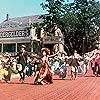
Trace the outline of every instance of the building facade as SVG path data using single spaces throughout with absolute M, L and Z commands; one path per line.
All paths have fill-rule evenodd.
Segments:
M 13 55 L 14 55 L 18 52 L 19 52 L 20 47 L 22 44 L 25 45 L 28 52 L 39 52 L 41 46 L 39 45 L 42 44 L 42 47 L 47 47 L 52 50 L 54 45 L 59 43 L 59 40 L 61 41 L 63 41 L 63 39 L 59 39 L 59 36 L 50 36 L 44 35 L 44 32 L 43 28 L 41 29 L 39 39 L 37 36 L 36 31 L 36 27 L 31 27 L 31 24 L 36 23 L 42 23 L 43 21 L 43 19 L 38 18 L 40 17 L 39 15 L 31 16 L 20 17 L 14 18 L 9 18 L 9 17 L 7 13 L 6 20 L 1 23 L 0 24 L 0 53 L 3 53 L 8 52 L 12 54 Z
M 6 20 L 1 23 L 0 24 L 0 53 L 8 52 L 14 54 L 16 54 L 19 50 L 21 45 L 23 44 L 28 48 L 26 48 L 28 52 L 33 52 L 33 47 L 34 47 L 33 45 L 37 45 L 37 44 L 35 41 L 34 44 L 32 44 L 33 40 L 32 39 L 32 34 L 34 34 L 34 29 L 32 29 L 34 28 L 30 29 L 30 25 L 33 23 L 38 23 L 38 22 L 40 23 L 44 21 L 41 18 L 40 20 L 38 15 L 32 16 L 21 17 L 13 18 L 9 18 L 8 14 L 6 17 Z

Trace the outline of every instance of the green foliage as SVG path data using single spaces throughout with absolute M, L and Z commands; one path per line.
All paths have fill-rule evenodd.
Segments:
M 63 33 L 65 38 L 65 42 L 68 47 L 69 47 L 70 51 L 72 51 L 76 49 L 80 52 L 83 52 L 83 50 L 82 50 L 84 45 L 83 44 L 83 38 L 85 38 L 85 48 L 88 49 L 88 47 L 91 47 L 95 45 L 96 41 L 96 40 L 100 34 L 100 3 L 95 0 L 74 0 L 73 4 L 68 2 L 65 4 L 64 0 L 46 0 L 45 4 L 43 3 L 41 4 L 42 8 L 48 12 L 48 14 L 40 16 L 44 19 L 44 25 L 47 29 L 48 28 L 54 23 L 57 23 L 58 25 L 61 29 Z
M 66 27 L 69 31 L 72 30 L 74 31 L 74 35 L 71 36 L 72 39 L 73 38 L 71 42 L 70 40 L 72 47 L 70 48 L 77 49 L 76 47 L 74 47 L 75 44 L 77 47 L 77 44 L 79 44 L 78 47 L 80 48 L 80 50 L 78 49 L 81 53 L 82 52 L 84 51 L 82 50 L 84 45 L 83 46 L 83 41 L 82 39 L 84 36 L 85 40 L 85 48 L 88 49 L 88 47 L 92 47 L 94 46 L 96 42 L 96 38 L 100 35 L 99 29 L 96 28 L 100 27 L 100 3 L 95 1 L 96 0 L 74 0 L 74 2 L 73 3 L 65 4 L 65 7 L 64 5 L 66 12 L 65 10 L 66 14 L 63 19 L 65 19 L 64 21 L 68 24 L 65 24 Z M 70 36 L 70 34 L 68 35 L 67 33 L 67 39 L 68 37 L 69 40 L 68 36 Z M 75 42 L 74 39 L 75 37 L 73 36 L 76 36 L 76 38 Z M 78 36 L 81 38 L 77 38 Z
M 41 4 L 42 8 L 48 12 L 48 14 L 40 16 L 44 19 L 44 22 L 46 26 L 46 27 L 50 27 L 53 23 L 55 23 L 59 24 L 60 20 L 60 19 L 62 16 L 64 12 L 63 6 L 64 4 L 64 0 L 46 0 L 46 2 L 44 5 L 43 3 Z

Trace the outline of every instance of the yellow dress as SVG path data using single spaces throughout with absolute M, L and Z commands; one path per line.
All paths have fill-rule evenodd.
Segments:
M 2 68 L 1 70 L 0 68 L 0 79 L 5 79 L 5 76 L 9 75 L 8 74 L 8 70 Z
M 1 79 L 8 81 L 10 81 L 11 75 L 12 71 L 11 73 L 11 68 L 9 67 L 7 68 L 3 67 L 4 66 L 3 65 L 0 65 L 1 66 L 3 66 L 1 67 L 0 70 L 0 80 L 3 80 Z

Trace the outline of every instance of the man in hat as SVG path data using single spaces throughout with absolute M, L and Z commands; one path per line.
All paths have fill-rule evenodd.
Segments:
M 19 57 L 18 60 L 18 64 L 21 64 L 22 68 L 19 72 L 20 76 L 20 81 L 22 81 L 23 82 L 25 78 L 25 74 L 24 71 L 26 64 L 27 66 L 28 54 L 26 50 L 25 51 L 26 47 L 25 45 L 21 45 L 20 51 L 19 52 L 17 56 Z

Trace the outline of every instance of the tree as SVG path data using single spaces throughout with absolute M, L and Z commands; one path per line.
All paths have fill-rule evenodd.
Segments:
M 44 15 L 43 15 L 40 17 L 44 19 L 44 24 L 45 22 L 46 27 L 49 27 L 54 23 L 60 24 L 62 22 L 60 20 L 62 16 L 64 13 L 63 4 L 64 6 L 64 0 L 46 0 L 45 4 L 43 3 L 41 4 L 42 8 L 48 12 L 48 14 Z
M 82 37 L 84 39 L 85 37 L 85 42 L 86 48 L 89 46 L 93 46 L 95 43 L 97 36 L 100 35 L 100 33 L 98 33 L 99 29 L 97 30 L 97 26 L 99 28 L 100 26 L 100 3 L 95 1 L 96 0 L 74 0 L 74 2 L 72 3 L 65 4 L 65 10 L 66 14 L 63 17 L 65 24 L 65 28 L 70 31 L 70 30 L 74 32 L 73 33 L 71 37 L 70 34 L 71 36 L 70 32 L 67 32 L 66 39 L 69 39 L 70 40 L 69 44 L 71 44 L 71 48 L 75 49 L 79 48 L 78 50 L 82 52 L 82 47 L 83 49 L 82 44 L 83 46 L 82 42 L 83 43 Z M 72 39 L 72 42 L 71 39 L 69 37 L 73 38 Z M 75 47 L 76 46 L 78 47 Z
M 45 25 L 48 29 L 52 24 L 53 23 L 57 23 L 58 25 L 61 29 L 64 35 L 65 39 L 65 43 L 69 48 L 71 53 L 72 52 L 76 49 L 77 50 L 81 53 L 83 52 L 83 43 L 85 44 L 85 48 L 94 46 L 96 39 L 100 34 L 100 28 L 99 30 L 100 24 L 100 3 L 95 0 L 74 0 L 73 4 L 68 2 L 65 4 L 64 0 L 46 0 L 45 4 L 42 3 L 42 8 L 48 12 L 48 14 L 41 16 L 44 20 L 44 27 Z

